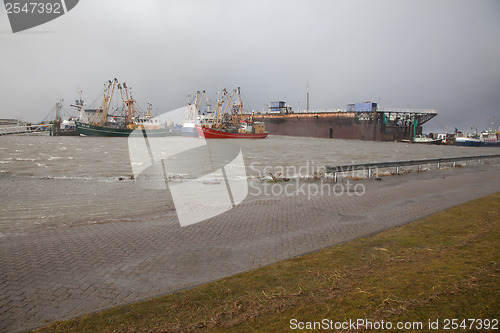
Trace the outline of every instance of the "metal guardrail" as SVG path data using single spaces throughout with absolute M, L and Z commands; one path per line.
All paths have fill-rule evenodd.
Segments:
M 380 107 L 376 110 L 380 112 L 393 113 L 422 113 L 437 114 L 437 110 L 435 109 L 421 109 L 401 108 L 388 108 Z
M 421 170 L 423 165 L 436 164 L 439 170 L 441 163 L 453 163 L 453 167 L 455 167 L 457 162 L 477 160 L 479 164 L 483 160 L 500 159 L 500 154 L 496 154 L 494 155 L 482 155 L 462 157 L 453 157 L 430 159 L 407 160 L 384 162 L 359 163 L 355 164 L 349 164 L 333 166 L 325 166 L 325 173 L 334 173 L 334 181 L 337 182 L 337 177 L 338 173 L 357 171 L 367 171 L 368 178 L 371 178 L 373 169 L 377 169 L 396 167 L 396 173 L 399 173 L 401 166 L 417 166 L 419 172 Z

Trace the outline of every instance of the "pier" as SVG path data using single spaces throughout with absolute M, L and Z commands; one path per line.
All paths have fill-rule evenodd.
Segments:
M 13 135 L 38 134 L 45 131 L 46 131 L 46 125 L 17 125 L 13 126 L 0 126 L 0 136 L 7 135 Z

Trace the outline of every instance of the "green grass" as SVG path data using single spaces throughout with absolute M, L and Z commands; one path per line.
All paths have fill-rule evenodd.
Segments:
M 317 321 L 327 318 L 336 321 L 364 318 L 374 321 L 420 321 L 425 324 L 430 320 L 450 318 L 499 318 L 500 309 L 498 296 L 500 244 L 500 192 L 428 217 L 413 223 L 303 256 L 203 285 L 192 289 L 82 317 L 73 320 L 57 322 L 36 332 L 185 332 L 196 331 L 235 332 L 281 332 L 289 330 L 291 318 L 302 321 Z

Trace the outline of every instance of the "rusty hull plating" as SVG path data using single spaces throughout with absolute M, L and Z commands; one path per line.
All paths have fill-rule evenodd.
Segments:
M 255 115 L 255 121 L 263 121 L 269 134 L 276 135 L 329 138 L 344 139 L 353 139 L 377 141 L 392 141 L 409 140 L 414 136 L 422 133 L 422 125 L 437 115 L 437 111 L 431 110 L 414 111 L 404 110 L 379 110 L 370 112 L 347 112 L 343 111 L 333 112 L 320 112 L 273 114 L 268 113 Z

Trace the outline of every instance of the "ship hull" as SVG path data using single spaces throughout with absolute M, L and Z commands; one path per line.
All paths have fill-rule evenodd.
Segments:
M 134 130 L 131 129 L 117 128 L 102 126 L 79 122 L 75 122 L 76 127 L 79 134 L 86 136 L 109 137 L 128 137 Z M 157 129 L 153 130 L 145 130 L 147 136 L 169 136 L 170 134 L 167 129 Z
M 455 145 L 460 146 L 475 147 L 480 146 L 481 142 L 477 139 L 461 138 L 456 138 L 455 143 Z
M 327 111 L 323 112 L 301 112 L 281 114 L 273 114 L 269 113 L 255 114 L 254 121 L 264 122 L 266 130 L 272 135 L 278 135 L 304 137 L 313 137 L 337 139 L 348 139 L 382 141 L 394 141 L 409 140 L 417 135 L 422 134 L 422 125 L 427 121 L 432 118 L 435 114 L 404 112 L 395 113 L 391 111 L 363 112 L 334 111 Z
M 478 146 L 483 147 L 500 147 L 500 141 L 481 141 L 480 145 Z
M 254 134 L 238 133 L 230 133 L 199 126 L 196 126 L 196 129 L 200 138 L 211 139 L 263 139 L 267 137 L 269 133 L 258 133 Z
M 333 112 L 331 113 L 299 113 L 283 115 L 273 115 L 269 114 L 255 115 L 255 121 L 260 121 L 265 123 L 265 127 L 268 132 L 273 135 L 278 135 L 304 137 L 312 137 L 342 139 L 375 140 L 373 141 L 398 141 L 402 139 L 410 139 L 412 135 L 410 128 L 398 130 L 385 125 L 379 117 L 366 121 L 362 121 L 358 120 L 358 115 L 346 112 Z M 421 127 L 419 126 L 415 134 L 421 134 Z
M 425 140 L 419 139 L 415 139 L 411 142 L 413 143 L 422 144 L 439 145 L 442 144 L 442 140 L 440 139 L 433 139 Z

